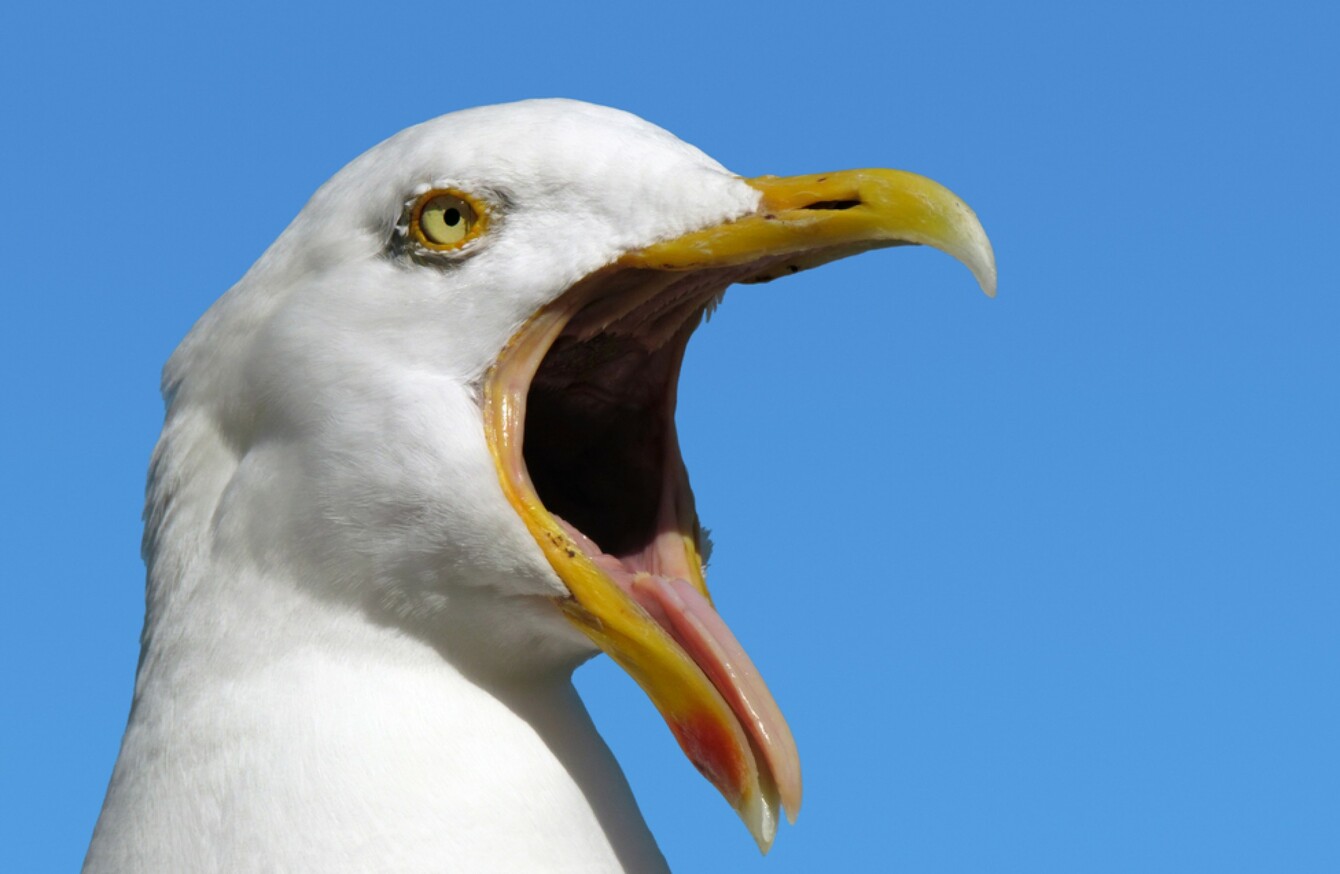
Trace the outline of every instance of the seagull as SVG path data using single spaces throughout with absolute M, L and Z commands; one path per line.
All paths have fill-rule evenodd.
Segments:
M 879 169 L 744 179 L 665 131 L 624 111 L 552 98 L 460 111 L 408 128 L 358 157 L 322 186 L 262 257 L 195 325 L 164 367 L 165 422 L 150 465 L 145 512 L 146 617 L 129 721 L 83 869 L 87 872 L 275 871 L 652 872 L 669 870 L 625 779 L 570 683 L 575 667 L 604 651 L 644 689 L 687 758 L 720 791 L 764 852 L 802 802 L 797 746 L 760 674 L 713 605 L 703 574 L 709 539 L 699 522 L 674 427 L 678 374 L 689 336 L 733 283 L 761 283 L 874 248 L 920 244 L 939 248 L 967 265 L 987 295 L 995 292 L 994 254 L 974 213 L 946 188 L 914 173 Z

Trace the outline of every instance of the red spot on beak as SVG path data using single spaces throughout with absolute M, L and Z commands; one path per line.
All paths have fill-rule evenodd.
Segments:
M 740 803 L 742 791 L 748 782 L 749 763 L 745 758 L 745 751 L 738 746 L 729 727 L 705 714 L 699 713 L 682 720 L 667 720 L 668 725 L 686 755 L 694 765 L 725 797 L 735 807 Z

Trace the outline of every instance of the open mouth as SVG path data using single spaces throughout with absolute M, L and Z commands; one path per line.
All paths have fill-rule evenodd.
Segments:
M 524 461 L 539 498 L 581 547 L 627 590 L 637 574 L 661 575 L 701 583 L 700 563 L 687 560 L 682 540 L 700 552 L 700 535 L 675 433 L 674 417 L 678 376 L 685 346 L 705 307 L 723 292 L 730 279 L 695 274 L 656 274 L 646 270 L 597 276 L 573 290 L 576 311 L 542 359 L 528 391 L 525 429 L 538 438 L 524 442 Z
M 590 276 L 540 313 L 516 337 L 495 368 L 489 385 L 510 387 L 513 431 L 507 442 L 514 450 L 503 457 L 505 476 L 542 509 L 540 540 L 568 571 L 597 579 L 604 598 L 627 600 L 615 621 L 575 599 L 562 605 L 569 616 L 633 674 L 656 699 L 665 679 L 628 651 L 649 647 L 679 663 L 671 675 L 690 673 L 711 705 L 677 708 L 665 718 L 686 754 L 734 806 L 772 835 L 779 805 L 793 818 L 800 802 L 800 764 L 789 729 L 753 664 L 712 606 L 704 582 L 702 534 L 674 426 L 677 381 L 685 348 L 694 329 L 731 283 L 757 277 L 758 265 L 669 273 L 616 267 Z M 637 618 L 638 641 L 602 638 L 618 634 L 617 618 Z
M 581 281 L 530 318 L 499 356 L 486 381 L 485 427 L 504 491 L 572 596 L 558 601 L 566 616 L 631 674 L 657 706 L 687 756 L 733 805 L 765 852 L 775 836 L 779 808 L 793 821 L 802 799 L 799 760 L 790 731 L 757 670 L 711 604 L 703 572 L 703 539 L 674 427 L 677 382 L 685 347 L 694 329 L 732 283 L 766 281 L 871 248 L 925 242 L 953 253 L 971 267 L 989 292 L 994 289 L 994 265 L 977 218 L 948 191 L 924 178 L 894 171 L 853 171 L 823 176 L 750 180 L 763 194 L 758 213 L 632 253 Z

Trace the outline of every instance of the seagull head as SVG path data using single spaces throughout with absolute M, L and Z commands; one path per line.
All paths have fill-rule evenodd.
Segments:
M 953 194 L 922 176 L 890 170 L 859 170 L 798 177 L 739 178 L 694 147 L 628 113 L 567 100 L 540 100 L 457 112 L 408 129 L 361 155 L 327 182 L 246 276 L 206 314 L 171 359 L 164 374 L 170 420 L 204 419 L 237 463 L 212 515 L 215 548 L 301 581 L 313 597 L 350 604 L 379 622 L 428 638 L 467 670 L 497 677 L 566 671 L 599 650 L 609 654 L 647 692 L 686 755 L 728 800 L 764 850 L 774 840 L 779 810 L 794 818 L 801 796 L 798 756 L 790 731 L 752 663 L 712 605 L 704 574 L 705 542 L 673 428 L 677 380 L 688 337 L 732 283 L 767 281 L 870 249 L 915 243 L 938 247 L 966 263 L 989 295 L 996 281 L 992 251 L 974 214 Z

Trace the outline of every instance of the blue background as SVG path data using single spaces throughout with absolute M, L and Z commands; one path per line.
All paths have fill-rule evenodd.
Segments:
M 161 420 L 158 368 L 194 320 L 251 264 L 323 180 L 358 153 L 404 126 L 453 109 L 530 96 L 567 95 L 626 108 L 664 126 L 746 176 L 886 165 L 919 171 L 949 185 L 978 210 L 999 255 L 1000 297 L 982 298 L 962 266 L 931 250 L 877 252 L 767 286 L 737 288 L 693 343 L 681 392 L 681 437 L 703 516 L 718 541 L 711 577 L 718 604 L 763 671 L 798 737 L 806 772 L 805 810 L 763 860 L 730 810 L 685 761 L 644 696 L 606 659 L 582 669 L 578 683 L 679 872 L 954 871 L 1340 871 L 1340 336 L 1337 13 L 1322 3 L 786 4 L 283 4 L 9 4 L 0 25 L 3 102 L 3 525 L 1 870 L 73 871 L 90 835 L 127 715 L 143 604 L 139 536 L 144 469 Z

